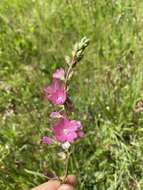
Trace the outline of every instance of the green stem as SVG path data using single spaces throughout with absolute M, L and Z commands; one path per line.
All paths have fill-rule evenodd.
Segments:
M 65 183 L 66 181 L 66 179 L 68 175 L 69 165 L 70 157 L 71 153 L 69 152 L 67 152 L 66 161 L 65 170 L 65 174 L 63 178 L 62 183 Z

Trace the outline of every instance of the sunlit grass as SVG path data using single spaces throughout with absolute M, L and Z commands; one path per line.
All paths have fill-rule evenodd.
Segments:
M 143 189 L 143 161 L 142 157 L 143 151 L 143 117 L 141 112 L 135 112 L 136 103 L 142 100 L 143 96 L 143 62 L 142 49 L 143 39 L 142 35 L 143 7 L 143 3 L 139 0 L 115 0 L 106 1 L 104 0 L 65 0 L 61 1 L 55 0 L 10 0 L 5 0 L 0 2 L 0 128 L 0 189 L 12 190 L 19 189 L 25 190 L 41 183 L 45 180 L 27 173 L 26 174 L 25 169 L 42 173 L 52 168 L 61 176 L 63 172 L 63 167 L 62 163 L 57 162 L 57 156 L 51 147 L 40 144 L 40 137 L 46 133 L 50 123 L 48 119 L 51 111 L 52 105 L 44 101 L 43 94 L 43 86 L 51 81 L 51 73 L 57 68 L 66 64 L 65 57 L 70 54 L 73 44 L 78 41 L 84 36 L 90 38 L 91 43 L 82 62 L 77 67 L 72 86 L 74 96 L 73 99 L 78 109 L 74 116 L 77 119 L 81 119 L 85 126 L 86 136 L 84 140 L 75 147 L 74 154 L 71 161 L 70 166 L 71 173 L 77 174 L 79 181 L 79 189 L 104 190 L 139 190 Z

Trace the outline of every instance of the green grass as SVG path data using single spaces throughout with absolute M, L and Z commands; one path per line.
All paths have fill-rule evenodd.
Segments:
M 65 55 L 70 55 L 73 44 L 79 41 L 83 36 L 87 36 L 91 42 L 83 60 L 77 67 L 76 72 L 71 83 L 71 93 L 78 110 L 73 116 L 76 119 L 81 119 L 84 124 L 86 133 L 86 137 L 75 146 L 73 155 L 70 164 L 70 173 L 78 174 L 79 184 L 79 190 L 143 190 L 143 114 L 134 112 L 137 101 L 143 100 L 143 37 L 142 33 L 143 9 L 143 2 L 140 0 L 80 0 L 1 0 L 0 3 L 0 190 L 13 190 L 18 189 L 25 190 L 44 182 L 44 179 L 37 176 L 33 176 L 25 172 L 25 169 L 42 173 L 53 168 L 59 175 L 63 175 L 64 168 L 62 161 L 58 161 L 55 149 L 46 145 L 40 144 L 40 140 L 41 136 L 48 133 L 48 128 L 52 127 L 48 116 L 53 109 L 51 104 L 44 101 L 42 88 L 46 84 L 50 84 L 52 72 L 57 68 L 66 65 L 65 60 Z

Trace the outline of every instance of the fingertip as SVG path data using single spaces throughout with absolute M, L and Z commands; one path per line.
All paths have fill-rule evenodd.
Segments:
M 70 186 L 71 185 L 63 184 L 65 185 L 61 185 L 58 189 L 59 190 L 74 190 L 74 187 Z
M 58 190 L 56 189 L 60 186 L 60 182 L 56 180 L 50 180 L 48 183 L 48 187 L 49 189 L 47 190 L 51 190 L 53 187 L 53 190 Z
M 71 175 L 67 176 L 67 183 L 73 186 L 76 186 L 77 182 L 76 176 L 74 175 Z
M 30 190 L 57 190 L 59 188 L 60 184 L 60 182 L 56 180 L 51 180 L 35 188 L 34 188 Z

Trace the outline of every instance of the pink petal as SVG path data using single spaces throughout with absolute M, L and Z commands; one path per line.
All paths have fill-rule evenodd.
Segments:
M 63 68 L 59 68 L 61 69 L 57 69 L 55 73 L 53 74 L 53 78 L 57 79 L 64 80 L 64 78 L 65 72 Z
M 53 93 L 53 89 L 52 84 L 51 86 L 47 86 L 44 88 L 44 92 L 49 94 Z
M 44 142 L 42 143 L 48 144 L 52 144 L 54 141 L 55 140 L 49 137 L 45 136 L 44 136 L 42 140 Z
M 71 128 L 75 130 L 82 129 L 83 127 L 80 121 L 72 120 L 71 119 L 70 124 Z
M 46 94 L 46 97 L 55 104 L 61 105 L 65 103 L 67 96 L 66 88 L 64 83 L 61 81 L 57 79 L 54 79 L 51 85 L 45 88 L 44 90 Z
M 61 118 L 63 116 L 58 112 L 52 112 L 50 115 L 51 118 Z
M 78 138 L 76 137 L 78 137 L 76 132 L 71 132 L 73 133 L 69 133 L 66 137 L 66 141 L 71 142 L 72 142 Z
M 59 122 L 53 127 L 53 131 L 55 136 L 58 141 L 63 142 L 67 141 L 68 142 L 72 142 L 76 140 L 77 138 L 81 138 L 83 135 L 82 128 L 84 127 L 82 126 L 80 121 L 72 120 L 70 120 L 65 117 L 63 118 L 61 118 Z
M 66 140 L 66 136 L 64 135 L 57 135 L 55 136 L 57 140 L 57 141 L 61 142 L 65 142 Z

